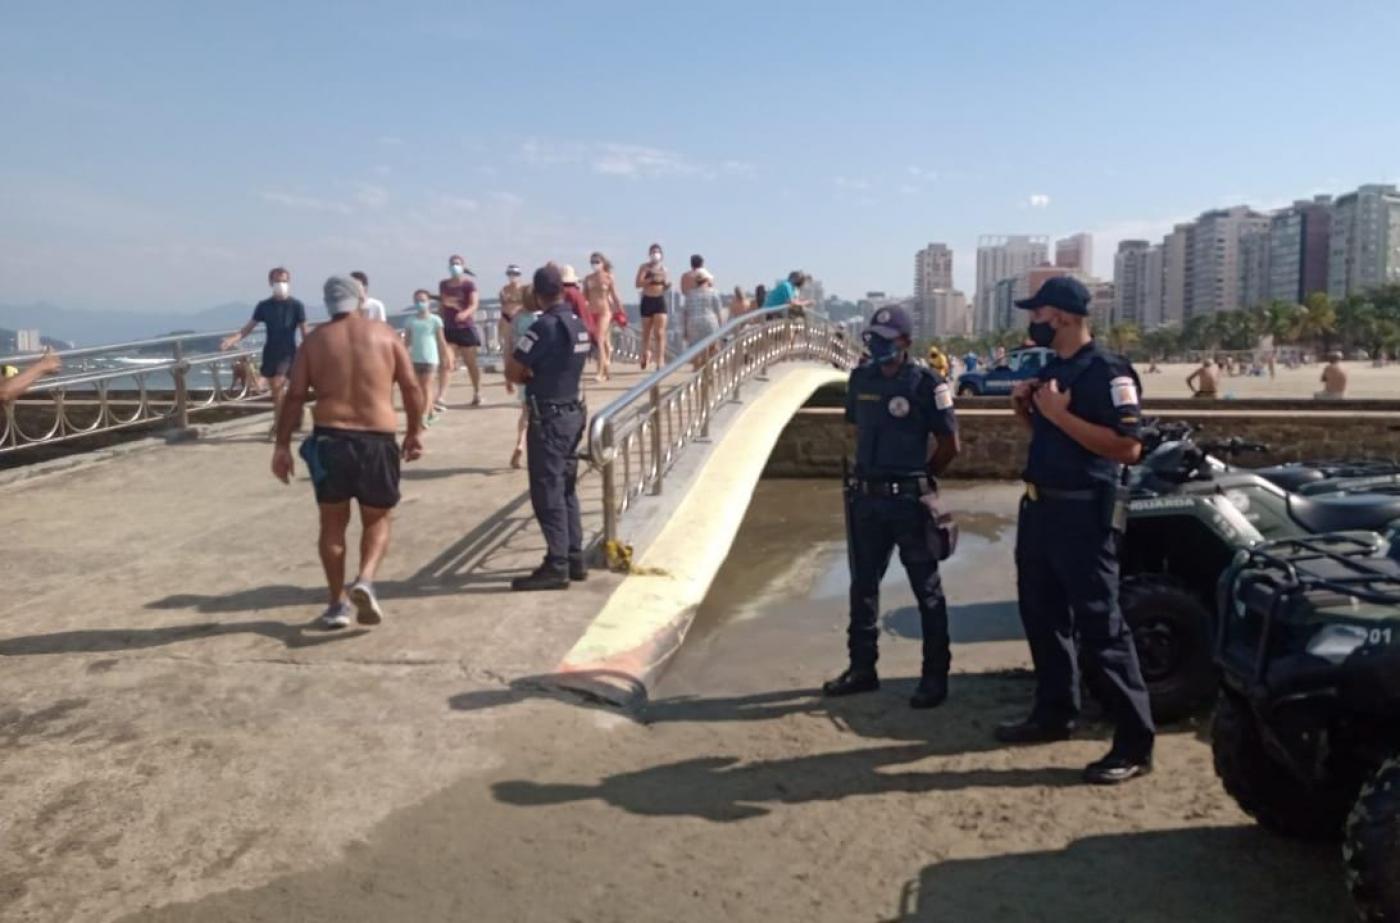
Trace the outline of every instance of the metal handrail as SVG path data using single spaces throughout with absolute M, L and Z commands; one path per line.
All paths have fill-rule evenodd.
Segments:
M 685 445 L 708 435 L 712 416 L 722 405 L 739 398 L 742 384 L 751 378 L 764 376 L 770 366 L 779 362 L 806 359 L 846 369 L 854 368 L 859 356 L 858 344 L 848 339 L 843 328 L 822 316 L 795 315 L 786 306 L 756 310 L 730 319 L 715 332 L 692 345 L 597 412 L 588 427 L 588 457 L 603 477 L 604 541 L 618 539 L 620 518 L 644 492 L 656 495 Z

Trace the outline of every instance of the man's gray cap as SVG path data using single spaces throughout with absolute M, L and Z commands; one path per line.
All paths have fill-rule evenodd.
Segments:
M 349 276 L 333 276 L 328 278 L 324 286 L 324 298 L 327 311 L 332 316 L 351 312 L 359 308 L 363 295 L 358 281 Z

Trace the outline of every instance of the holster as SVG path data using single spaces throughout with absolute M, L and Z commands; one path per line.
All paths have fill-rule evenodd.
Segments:
M 959 531 L 956 521 L 951 513 L 942 508 L 937 490 L 921 495 L 919 501 L 928 515 L 927 531 L 930 550 L 937 561 L 945 561 L 953 555 L 957 547 Z

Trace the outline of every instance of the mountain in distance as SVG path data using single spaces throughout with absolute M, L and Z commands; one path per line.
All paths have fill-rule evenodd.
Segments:
M 192 330 L 200 332 L 224 332 L 240 327 L 251 317 L 253 306 L 245 303 L 229 302 L 187 314 L 110 310 L 71 309 L 42 302 L 28 305 L 0 304 L 0 328 L 17 329 L 38 329 L 42 337 L 85 347 L 158 337 L 179 330 Z

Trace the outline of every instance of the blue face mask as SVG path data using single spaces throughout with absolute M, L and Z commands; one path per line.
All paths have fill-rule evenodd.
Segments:
M 429 311 L 429 303 L 425 301 L 419 301 L 415 303 L 416 310 L 421 313 Z
M 873 361 L 879 364 L 883 364 L 897 360 L 900 356 L 900 349 L 896 341 L 874 334 L 869 334 L 866 339 L 866 344 Z

